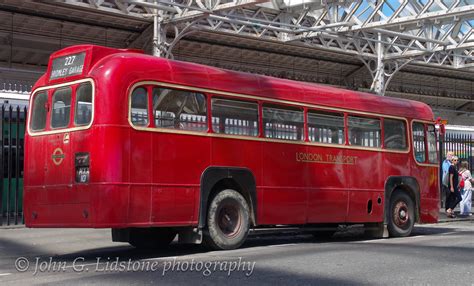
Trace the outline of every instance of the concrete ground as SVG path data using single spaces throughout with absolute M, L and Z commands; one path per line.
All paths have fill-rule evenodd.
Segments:
M 123 243 L 113 243 L 110 239 L 110 229 L 31 229 L 26 228 L 0 229 L 0 285 L 139 285 L 148 284 L 173 285 L 281 285 L 471 285 L 474 280 L 474 239 L 474 223 L 470 221 L 451 220 L 443 223 L 427 225 L 417 225 L 409 238 L 368 239 L 356 230 L 340 232 L 331 238 L 315 238 L 310 235 L 293 234 L 250 237 L 240 249 L 228 251 L 209 251 L 200 246 L 172 244 L 169 248 L 157 251 L 139 250 Z
M 250 237 L 240 249 L 229 251 L 209 251 L 201 246 L 172 244 L 169 248 L 156 251 L 136 249 L 125 243 L 112 243 L 109 229 L 29 229 L 22 226 L 0 227 L 0 285 L 84 285 L 132 285 L 153 284 L 176 285 L 240 285 L 244 284 L 259 285 L 289 284 L 296 285 L 462 285 L 471 285 L 474 280 L 474 239 L 474 216 L 459 216 L 453 219 L 447 218 L 444 209 L 440 209 L 439 224 L 416 225 L 412 235 L 406 238 L 368 239 L 358 227 L 343 229 L 331 238 L 316 238 L 306 234 L 260 235 Z
M 448 218 L 446 214 L 445 209 L 443 208 L 440 209 L 439 218 L 439 222 L 458 221 L 473 221 L 474 219 L 474 215 L 472 211 L 470 216 L 462 215 L 459 214 L 459 207 L 457 207 L 456 209 L 455 207 L 455 212 L 456 218 Z

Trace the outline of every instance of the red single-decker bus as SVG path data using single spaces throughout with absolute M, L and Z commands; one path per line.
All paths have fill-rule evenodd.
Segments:
M 35 85 L 31 97 L 25 151 L 25 222 L 28 227 L 58 227 L 111 228 L 113 241 L 125 241 L 137 247 L 155 247 L 168 244 L 178 235 L 178 241 L 204 243 L 215 249 L 231 249 L 239 247 L 245 240 L 250 230 L 293 226 L 315 234 L 331 234 L 337 225 L 363 224 L 380 236 L 385 228 L 391 236 L 408 236 L 416 223 L 437 223 L 439 208 L 437 135 L 432 111 L 427 105 L 419 102 L 378 96 L 320 85 L 237 72 L 201 65 L 158 58 L 132 50 L 121 50 L 89 45 L 66 47 L 51 55 L 47 71 Z

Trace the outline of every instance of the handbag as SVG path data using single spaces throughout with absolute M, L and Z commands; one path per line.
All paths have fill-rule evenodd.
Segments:
M 442 183 L 445 187 L 449 187 L 449 172 L 447 172 L 443 175 L 442 182 Z
M 466 170 L 465 170 L 461 173 L 459 173 L 459 188 L 462 190 L 464 190 L 465 184 L 465 180 L 464 180 L 462 175 L 463 175 Z

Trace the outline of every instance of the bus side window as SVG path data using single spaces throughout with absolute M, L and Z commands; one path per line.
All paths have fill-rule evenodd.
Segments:
M 384 146 L 386 149 L 397 150 L 404 150 L 407 148 L 406 135 L 406 127 L 404 121 L 400 120 L 390 119 L 385 118 L 383 123 L 384 129 Z
M 88 125 L 91 121 L 92 117 L 92 85 L 89 83 L 83 83 L 78 87 L 76 91 L 75 114 L 75 125 L 78 126 Z
M 51 125 L 52 128 L 63 128 L 68 126 L 70 121 L 71 95 L 72 91 L 70 87 L 62 88 L 56 90 L 53 95 L 52 102 Z
M 435 125 L 427 125 L 427 133 L 428 153 L 428 159 L 430 163 L 438 163 L 437 141 L 437 139 Z
M 131 121 L 133 125 L 142 126 L 148 126 L 148 101 L 147 90 L 143 87 L 137 87 L 133 92 L 131 98 L 131 109 L 130 111 Z
M 424 125 L 421 123 L 414 122 L 416 123 L 413 123 L 413 145 L 415 158 L 417 162 L 421 162 L 422 163 L 426 161 L 425 148 L 425 138 Z
M 310 142 L 314 142 L 334 144 L 344 144 L 344 114 L 324 112 L 320 111 L 308 111 L 308 134 Z
M 165 88 L 153 88 L 153 114 L 156 128 L 165 128 L 203 132 L 207 132 L 207 104 L 205 94 L 190 91 L 169 89 Z
M 264 105 L 263 108 L 263 118 L 264 136 L 268 138 L 285 140 L 300 141 L 304 141 L 304 113 L 301 109 L 284 106 Z
M 212 128 L 215 133 L 250 136 L 258 136 L 258 103 L 249 102 L 237 100 L 233 100 L 217 98 L 212 98 Z
M 46 125 L 47 108 L 46 106 L 48 99 L 47 93 L 43 91 L 36 94 L 33 99 L 32 113 L 30 126 L 32 131 L 41 131 L 45 129 Z
M 348 124 L 349 138 L 350 144 L 355 146 L 370 147 L 377 148 L 381 146 L 381 129 L 380 120 L 375 118 L 369 118 L 354 116 L 348 116 Z

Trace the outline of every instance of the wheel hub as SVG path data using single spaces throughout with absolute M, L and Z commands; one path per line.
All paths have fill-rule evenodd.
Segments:
M 398 201 L 395 205 L 393 212 L 393 216 L 394 220 L 393 220 L 397 226 L 403 228 L 407 226 L 408 226 L 409 218 L 408 206 L 407 206 L 406 202 L 402 201 Z
M 218 218 L 217 220 L 219 229 L 221 230 L 224 235 L 228 237 L 232 237 L 239 233 L 241 226 L 241 219 L 238 207 L 232 204 L 226 204 L 221 206 L 218 212 Z

